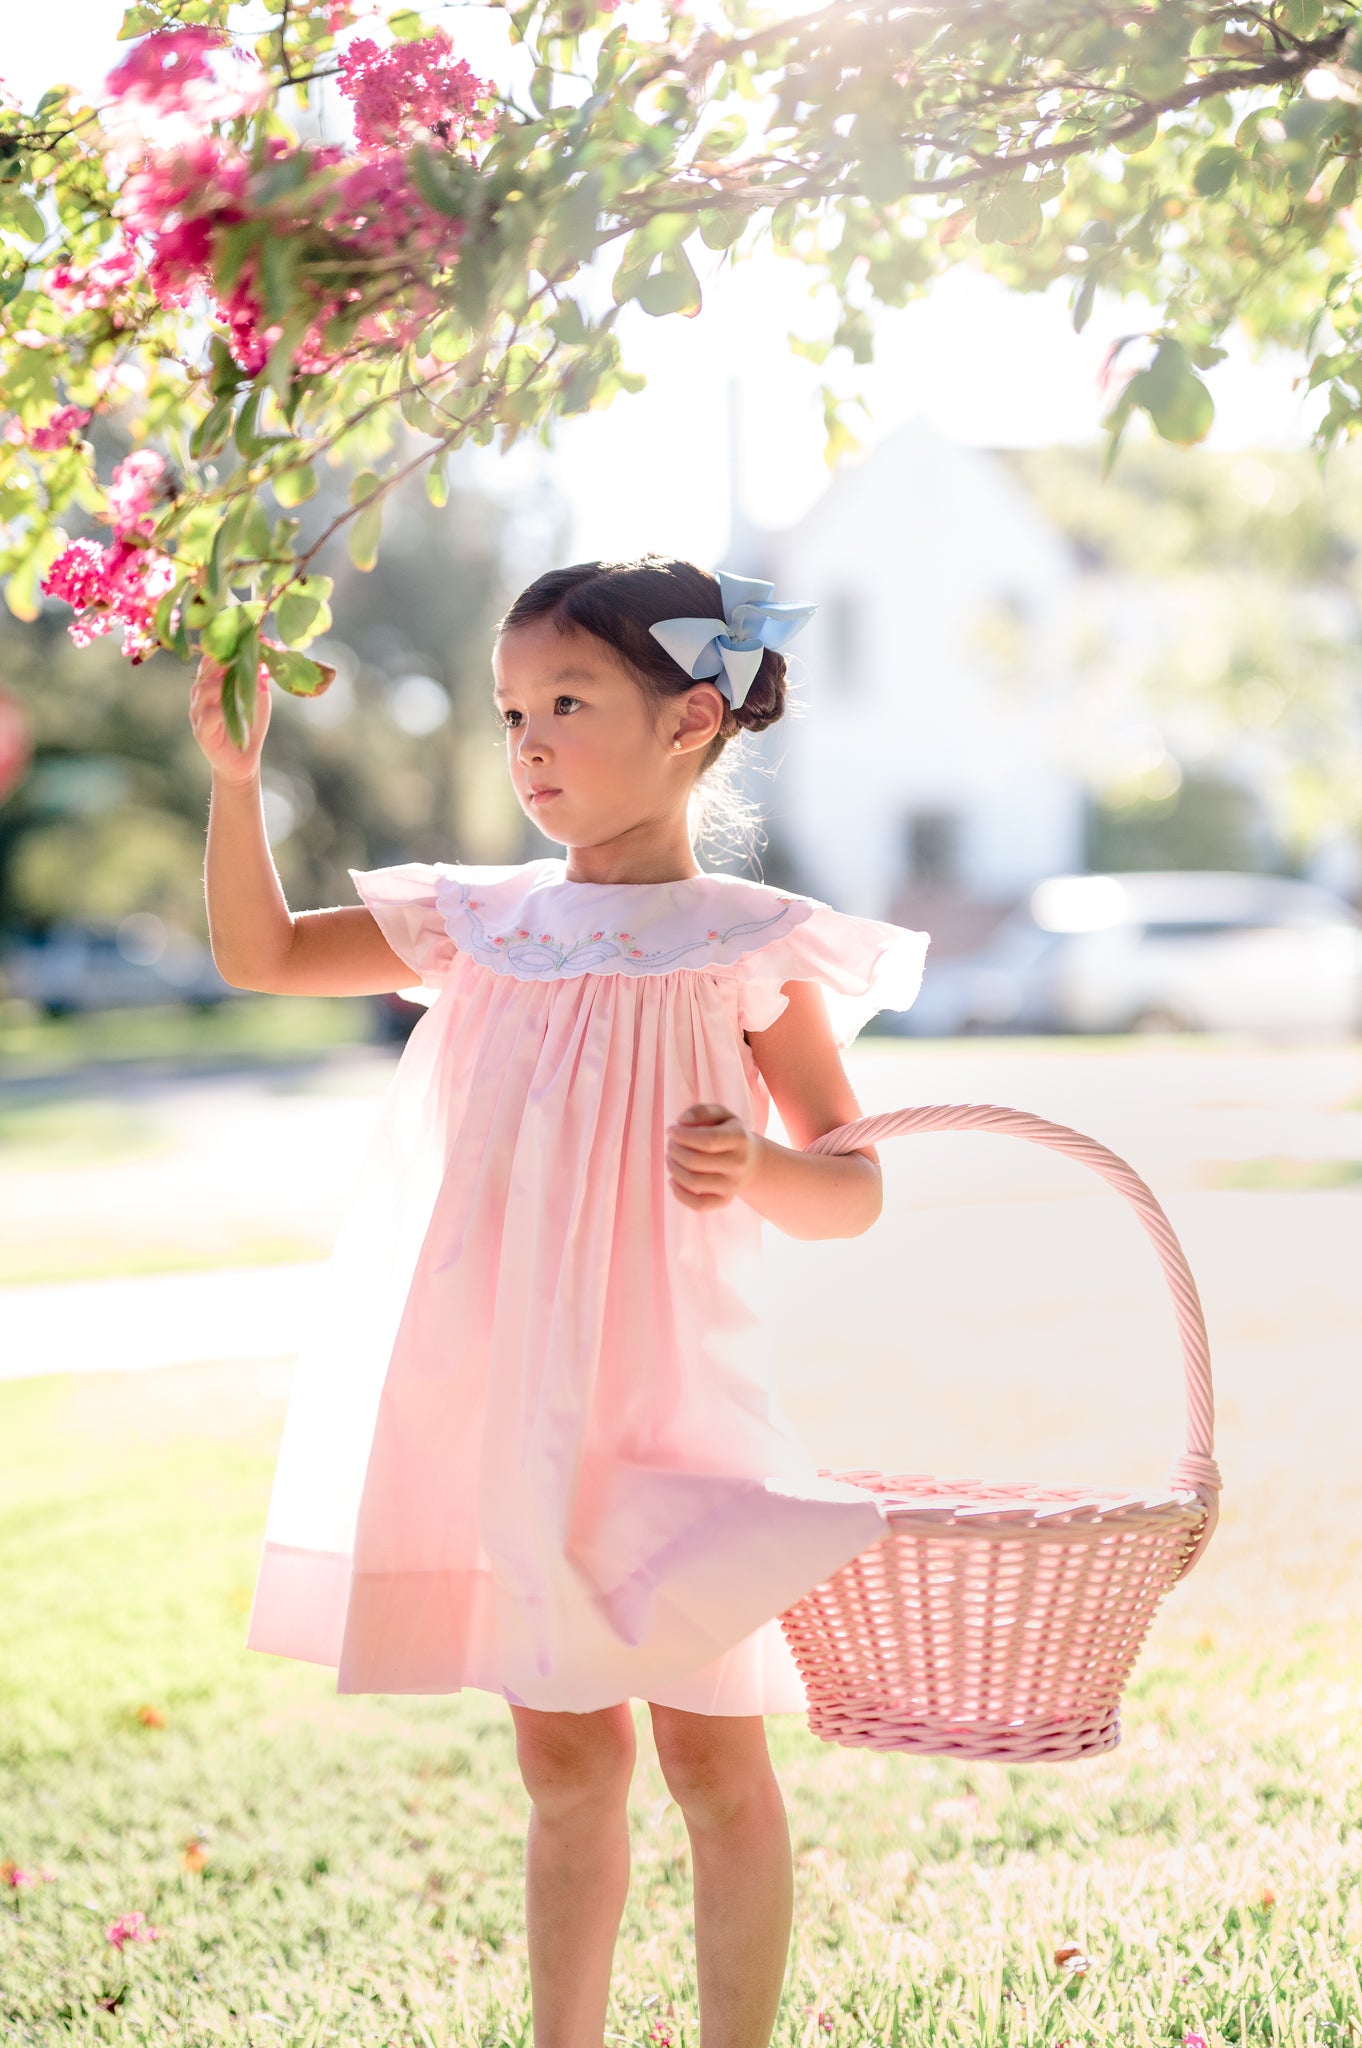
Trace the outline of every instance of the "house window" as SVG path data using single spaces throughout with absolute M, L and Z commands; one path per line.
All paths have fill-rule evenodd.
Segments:
M 907 853 L 909 876 L 914 881 L 952 882 L 959 878 L 960 820 L 957 812 L 943 809 L 925 809 L 908 815 L 906 822 Z
M 828 684 L 839 695 L 851 694 L 859 684 L 862 655 L 858 599 L 848 593 L 840 592 L 832 595 L 826 602 L 826 644 L 828 652 Z

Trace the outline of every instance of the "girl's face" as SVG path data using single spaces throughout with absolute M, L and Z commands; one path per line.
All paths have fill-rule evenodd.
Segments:
M 721 723 L 724 699 L 713 686 L 700 685 L 669 703 L 657 719 L 652 702 L 607 644 L 580 628 L 563 632 L 546 617 L 509 629 L 498 638 L 493 651 L 494 702 L 506 732 L 509 774 L 521 807 L 545 836 L 565 846 L 596 846 L 651 823 L 666 829 L 684 814 L 695 766 L 693 758 Z

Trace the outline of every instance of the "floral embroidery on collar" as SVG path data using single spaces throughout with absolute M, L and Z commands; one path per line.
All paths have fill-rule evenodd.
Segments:
M 740 920 L 724 928 L 709 927 L 703 936 L 652 950 L 645 949 L 631 931 L 598 929 L 561 941 L 549 932 L 518 926 L 490 932 L 480 914 L 490 907 L 471 885 L 456 883 L 454 891 L 468 927 L 468 950 L 485 964 L 510 968 L 529 978 L 556 978 L 608 969 L 612 961 L 627 971 L 659 972 L 678 965 L 699 964 L 684 957 L 739 938 L 769 932 L 788 918 L 791 908 L 807 915 L 805 903 L 790 896 L 779 895 L 776 909 L 767 917 Z

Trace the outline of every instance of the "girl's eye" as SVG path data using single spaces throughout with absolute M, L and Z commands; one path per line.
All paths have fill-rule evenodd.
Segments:
M 504 714 L 497 714 L 497 721 L 503 728 L 512 729 L 520 714 L 515 711 L 510 711 Z M 564 703 L 579 705 L 582 701 L 572 696 L 564 694 L 555 698 L 555 710 Z

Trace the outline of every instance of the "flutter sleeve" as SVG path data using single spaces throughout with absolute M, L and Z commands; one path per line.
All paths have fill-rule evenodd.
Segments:
M 929 935 L 885 922 L 842 913 L 817 903 L 808 916 L 782 936 L 744 956 L 740 963 L 739 1019 L 745 1031 L 760 1031 L 770 1027 L 789 1005 L 781 985 L 790 981 L 812 980 L 822 986 L 837 1048 L 849 1046 L 870 1017 L 883 1010 L 907 1010 L 919 992 Z
M 411 863 L 368 871 L 348 870 L 356 891 L 377 922 L 391 949 L 413 968 L 423 990 L 438 991 L 447 980 L 458 954 L 438 907 L 436 893 L 437 870 L 429 864 Z

